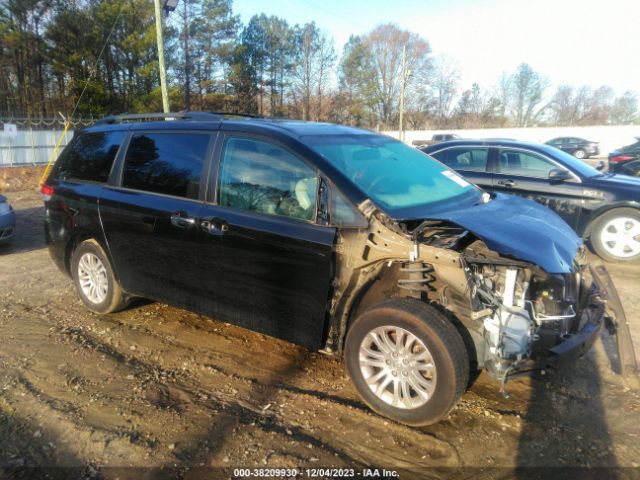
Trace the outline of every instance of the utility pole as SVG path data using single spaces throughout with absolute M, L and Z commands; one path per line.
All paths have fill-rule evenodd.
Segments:
M 403 126 L 404 106 L 405 87 L 406 79 L 406 45 L 403 45 L 402 54 L 402 68 L 401 66 L 402 74 L 400 95 L 399 116 L 399 139 L 404 142 L 404 124 Z
M 164 113 L 168 113 L 170 112 L 166 78 L 166 71 L 164 57 L 163 27 L 161 6 L 160 5 L 160 0 L 154 0 L 155 10 L 156 30 L 159 67 L 160 80 L 163 106 Z

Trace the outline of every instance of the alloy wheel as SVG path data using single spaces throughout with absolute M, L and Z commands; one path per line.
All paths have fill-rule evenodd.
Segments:
M 623 258 L 628 258 L 640 254 L 640 222 L 636 219 L 629 217 L 618 217 L 608 221 L 604 226 L 600 234 L 600 240 L 605 250 L 610 254 L 616 257 Z
M 435 390 L 437 377 L 435 364 L 432 356 L 424 343 L 412 333 L 402 328 L 394 326 L 381 326 L 370 331 L 362 341 L 359 351 L 359 361 L 361 373 L 373 393 L 384 402 L 397 408 L 406 409 L 414 409 L 426 404 L 431 398 Z
M 89 301 L 95 304 L 100 304 L 106 299 L 108 291 L 108 278 L 105 266 L 98 256 L 92 253 L 87 252 L 82 255 L 78 263 L 78 281 L 83 293 Z

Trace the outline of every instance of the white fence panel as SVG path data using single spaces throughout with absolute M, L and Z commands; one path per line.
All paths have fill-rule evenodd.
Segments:
M 15 137 L 6 134 L 0 129 L 0 167 L 11 166 L 41 164 L 47 163 L 63 130 L 42 130 L 20 129 L 20 126 Z M 61 142 L 59 153 L 73 137 L 73 130 L 68 130 Z
M 455 133 L 464 138 L 507 138 L 517 140 L 543 143 L 556 137 L 578 137 L 600 143 L 600 156 L 606 157 L 610 151 L 622 146 L 636 142 L 635 137 L 640 136 L 640 125 L 624 125 L 622 126 L 601 126 L 514 128 L 466 129 L 457 130 L 453 129 L 443 130 L 423 130 L 405 131 L 405 141 L 408 145 L 417 140 L 430 140 L 434 134 L 443 133 Z M 388 131 L 382 133 L 398 138 L 398 131 Z

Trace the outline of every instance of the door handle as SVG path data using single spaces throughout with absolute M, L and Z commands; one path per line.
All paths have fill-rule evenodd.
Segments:
M 200 224 L 202 229 L 206 232 L 212 235 L 218 236 L 222 235 L 229 230 L 229 225 L 225 220 L 215 217 L 211 219 L 203 221 Z
M 499 185 L 504 186 L 508 188 L 512 187 L 517 185 L 517 184 L 514 180 L 510 179 L 505 179 L 507 180 L 501 180 L 497 182 L 498 184 Z
M 181 228 L 185 228 L 194 224 L 195 224 L 195 218 L 187 217 L 185 212 L 176 212 L 170 216 L 170 221 L 171 219 L 171 224 L 177 227 Z

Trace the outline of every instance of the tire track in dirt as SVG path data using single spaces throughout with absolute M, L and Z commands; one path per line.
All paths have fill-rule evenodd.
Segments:
M 269 426 L 268 432 L 274 431 L 280 433 L 289 429 L 293 432 L 292 437 L 311 444 L 332 454 L 338 453 L 339 457 L 359 461 L 364 465 L 371 465 L 372 458 L 379 458 L 376 453 L 382 454 L 402 466 L 416 465 L 415 456 L 410 454 L 411 461 L 409 465 L 405 458 L 399 456 L 394 458 L 387 452 L 371 452 L 370 448 L 367 455 L 363 455 L 361 447 L 355 442 L 345 442 L 351 448 L 338 450 L 329 440 L 322 440 L 305 432 L 302 424 L 293 422 L 296 416 L 286 412 L 278 413 L 267 412 L 262 404 L 255 404 L 255 396 L 274 402 L 288 401 L 294 404 L 305 403 L 305 415 L 312 413 L 316 415 L 326 410 L 337 411 L 343 421 L 348 418 L 355 424 L 365 421 L 370 421 L 371 413 L 360 405 L 355 406 L 348 400 L 337 402 L 329 396 L 321 397 L 303 389 L 288 386 L 281 383 L 266 385 L 253 378 L 243 377 L 225 372 L 222 367 L 210 368 L 203 364 L 204 371 L 214 377 L 208 384 L 219 384 L 231 381 L 235 382 L 231 392 L 227 393 L 223 390 L 213 390 L 196 382 L 194 376 L 183 373 L 177 375 L 172 371 L 146 362 L 136 357 L 126 356 L 120 352 L 92 337 L 82 330 L 66 327 L 58 333 L 70 336 L 71 340 L 85 348 L 109 355 L 119 363 L 125 363 L 136 372 L 136 380 L 145 384 L 145 379 L 157 381 L 161 377 L 174 384 L 173 389 L 179 391 L 189 399 L 189 403 L 206 409 L 218 411 L 222 408 L 234 412 L 243 424 L 254 423 L 262 427 Z M 457 452 L 446 452 L 452 447 L 441 440 L 418 435 L 414 429 L 397 426 L 399 441 L 410 450 L 412 445 L 421 445 L 420 457 L 429 457 L 430 464 L 435 459 L 442 460 L 450 457 L 457 458 Z M 330 425 L 334 418 L 314 418 L 318 423 Z M 298 397 L 302 395 L 311 398 L 312 402 L 307 401 L 299 402 Z M 378 436 L 389 435 L 388 429 L 384 429 Z M 424 443 L 436 444 L 425 450 Z

